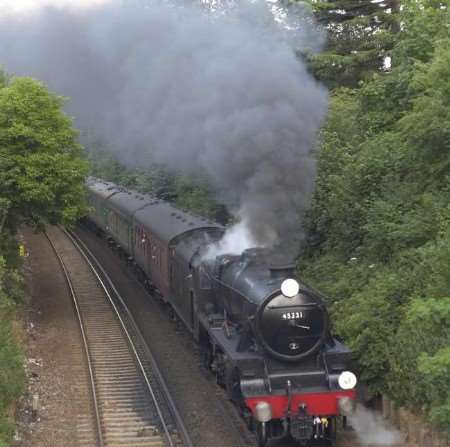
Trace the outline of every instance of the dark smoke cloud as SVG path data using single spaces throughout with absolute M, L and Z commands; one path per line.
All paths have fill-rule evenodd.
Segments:
M 293 20 L 282 16 L 279 6 L 277 20 L 285 19 L 284 26 L 277 25 L 265 2 L 237 3 L 207 11 L 199 6 L 177 6 L 167 3 L 130 2 L 125 5 L 114 4 L 78 13 L 55 9 L 46 9 L 32 16 L 0 21 L 0 62 L 10 72 L 35 76 L 47 82 L 52 89 L 70 98 L 67 108 L 85 135 L 102 136 L 127 164 L 141 166 L 156 162 L 184 172 L 207 175 L 219 196 L 250 230 L 251 240 L 247 244 L 274 245 L 299 234 L 299 223 L 313 189 L 315 174 L 315 162 L 312 152 L 318 129 L 327 110 L 327 93 L 311 77 L 293 49 L 320 46 L 321 36 L 315 32 L 310 16 L 296 14 Z

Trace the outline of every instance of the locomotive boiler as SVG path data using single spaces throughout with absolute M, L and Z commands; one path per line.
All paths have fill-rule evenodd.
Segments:
M 203 352 L 205 366 L 213 372 L 252 429 L 256 432 L 259 446 L 264 446 L 270 440 L 290 436 L 301 445 L 312 445 L 319 441 L 335 442 L 337 418 L 350 414 L 355 398 L 356 377 L 351 371 L 351 352 L 330 333 L 329 318 L 323 297 L 296 277 L 294 266 L 282 261 L 279 254 L 260 248 L 248 249 L 238 256 L 232 255 L 210 256 L 210 246 L 221 238 L 225 230 L 222 226 L 178 209 L 166 202 L 91 178 L 87 184 L 92 211 L 89 217 L 99 231 L 105 234 L 127 256 L 149 288 L 165 302 L 193 335 Z

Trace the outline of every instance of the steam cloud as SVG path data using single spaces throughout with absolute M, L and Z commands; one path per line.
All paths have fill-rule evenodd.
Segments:
M 387 423 L 382 417 L 382 416 L 371 411 L 361 405 L 357 405 L 355 413 L 350 418 L 351 425 L 355 430 L 356 434 L 361 445 L 371 447 L 391 447 L 403 445 L 401 433 L 398 431 L 389 427 Z
M 122 160 L 130 165 L 142 166 L 156 162 L 186 173 L 207 175 L 219 197 L 242 222 L 232 233 L 244 239 L 240 242 L 241 250 L 252 244 L 271 246 L 288 241 L 287 247 L 293 248 L 292 238 L 299 234 L 299 222 L 313 190 L 315 175 L 315 161 L 312 152 L 318 131 L 327 109 L 327 91 L 315 82 L 293 50 L 320 47 L 322 36 L 315 31 L 311 18 L 304 12 L 291 19 L 278 5 L 275 18 L 268 3 L 244 1 L 215 9 L 195 5 L 143 2 L 113 3 L 78 12 L 48 7 L 33 15 L 0 20 L 0 62 L 9 72 L 34 76 L 45 81 L 53 90 L 70 98 L 67 109 L 75 118 L 86 139 L 93 135 L 102 137 Z

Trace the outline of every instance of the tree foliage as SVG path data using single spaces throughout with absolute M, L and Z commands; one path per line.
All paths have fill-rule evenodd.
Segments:
M 17 273 L 7 268 L 5 264 L 5 260 L 0 256 L 0 446 L 4 445 L 6 447 L 13 434 L 13 424 L 9 416 L 9 408 L 20 396 L 24 388 L 25 377 L 23 367 L 24 356 L 13 329 L 12 321 L 13 321 L 17 304 L 22 300 L 22 290 L 21 281 Z
M 40 83 L 30 78 L 13 78 L 0 89 L 0 204 L 2 212 L 2 230 L 7 229 L 14 233 L 21 222 L 26 222 L 40 229 L 46 222 L 55 223 L 71 223 L 85 211 L 84 196 L 84 179 L 87 173 L 87 163 L 83 158 L 83 151 L 77 140 L 77 132 L 73 129 L 71 119 L 62 112 L 63 99 L 50 92 Z
M 392 49 L 392 55 L 396 62 L 389 73 L 377 73 L 354 89 L 339 88 L 333 93 L 330 114 L 322 133 L 317 189 L 307 225 L 309 235 L 298 265 L 303 275 L 333 298 L 332 308 L 337 330 L 358 354 L 361 376 L 375 392 L 387 392 L 400 403 L 423 409 L 432 420 L 444 427 L 450 427 L 450 388 L 448 384 L 450 357 L 450 336 L 448 315 L 450 311 L 450 30 L 450 2 L 420 1 L 404 1 L 401 17 L 402 28 Z
M 172 202 L 179 207 L 220 222 L 224 224 L 229 220 L 229 216 L 224 206 L 217 202 L 207 180 L 201 177 L 194 178 L 185 174 L 169 171 L 164 166 L 154 165 L 143 168 L 129 168 L 122 164 L 108 151 L 93 145 L 90 149 L 90 158 L 92 169 L 92 175 L 108 180 L 129 188 L 152 195 L 158 198 Z
M 389 0 L 381 2 L 376 2 L 364 0 L 309 0 L 317 20 L 325 29 L 327 33 L 327 42 L 323 52 L 310 56 L 311 65 L 316 76 L 332 88 L 339 86 L 356 87 L 360 80 L 367 79 L 371 74 L 384 68 L 385 60 L 393 46 L 395 35 L 399 28 L 397 15 L 399 8 L 399 0 Z

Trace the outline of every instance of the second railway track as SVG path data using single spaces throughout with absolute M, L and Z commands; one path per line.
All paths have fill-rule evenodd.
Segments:
M 93 416 L 97 426 L 97 445 L 101 447 L 157 447 L 161 446 L 180 447 L 188 447 L 192 446 L 188 435 L 169 395 L 158 370 L 121 298 L 115 292 L 111 293 L 80 244 L 67 233 L 56 227 L 47 230 L 47 236 L 58 258 L 67 280 L 74 302 L 82 330 L 92 384 Z

